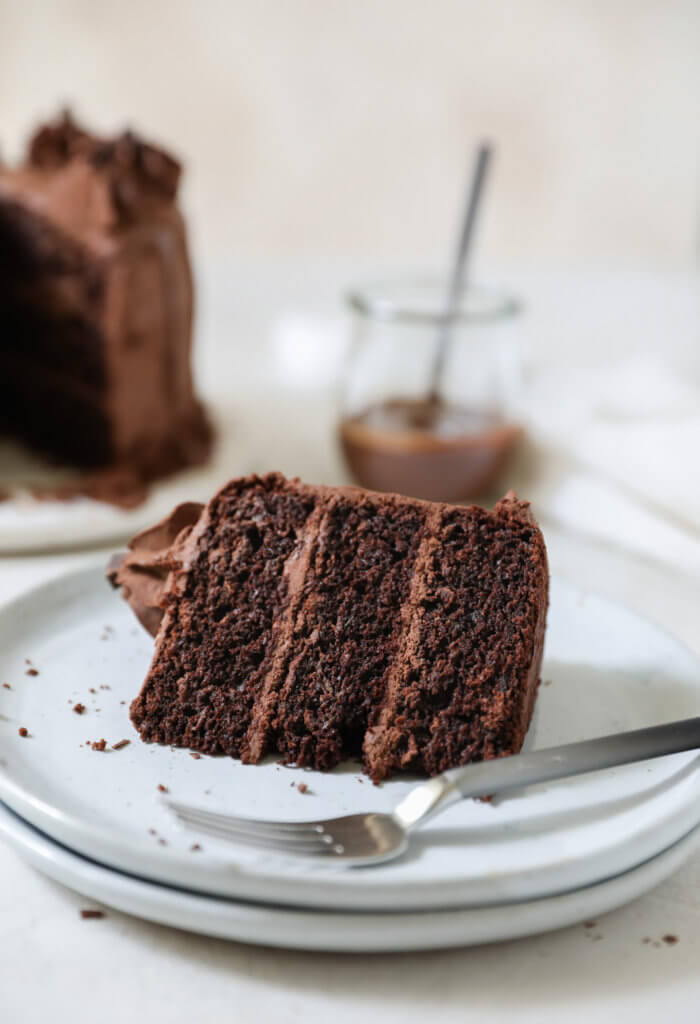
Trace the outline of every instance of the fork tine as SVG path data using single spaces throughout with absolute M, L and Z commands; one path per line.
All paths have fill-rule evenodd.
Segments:
M 194 829 L 197 833 L 207 835 L 239 845 L 276 852 L 282 854 L 290 854 L 297 856 L 326 857 L 331 851 L 330 847 L 320 844 L 310 844 L 302 843 L 288 844 L 275 839 L 271 839 L 249 833 L 226 831 L 214 825 L 200 826 L 188 825 L 188 827 Z
M 325 830 L 323 822 L 278 822 L 239 817 L 212 811 L 189 805 L 182 804 L 176 801 L 169 800 L 165 803 L 178 817 L 196 820 L 201 823 L 213 823 L 225 828 L 230 827 L 284 839 L 303 838 L 310 840 L 321 836 Z
M 320 841 L 308 841 L 301 839 L 290 840 L 248 831 L 244 829 L 231 828 L 214 823 L 201 823 L 178 814 L 179 820 L 187 827 L 195 831 L 232 842 L 279 852 L 323 857 L 336 852 L 333 847 Z
M 242 837 L 248 837 L 255 840 L 273 843 L 281 848 L 290 849 L 307 849 L 322 850 L 330 844 L 331 840 L 324 841 L 320 838 L 289 837 L 266 832 L 260 832 L 236 826 L 224 825 L 213 822 L 202 821 L 184 816 L 178 816 L 180 821 L 192 829 L 199 830 L 207 830 L 211 835 L 215 833 L 219 836 L 238 839 Z
M 291 852 L 314 852 L 320 854 L 326 852 L 333 841 L 330 836 L 316 832 L 309 832 L 302 834 L 291 832 L 278 832 L 271 828 L 261 829 L 252 828 L 240 820 L 230 822 L 220 815 L 213 818 L 192 812 L 190 808 L 174 809 L 175 816 L 189 828 L 234 841 L 243 841 L 268 844 L 273 847 Z

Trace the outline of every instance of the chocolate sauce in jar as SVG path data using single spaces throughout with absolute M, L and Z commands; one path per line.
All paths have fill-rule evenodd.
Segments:
M 507 422 L 497 414 L 476 410 L 456 403 L 396 397 L 374 404 L 357 414 L 344 417 L 339 426 L 340 443 L 350 469 L 358 482 L 369 489 L 402 494 L 425 499 L 452 502 L 477 499 L 489 493 L 496 483 L 523 432 L 519 425 Z

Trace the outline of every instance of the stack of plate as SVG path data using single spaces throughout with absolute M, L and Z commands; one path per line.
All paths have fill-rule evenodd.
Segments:
M 415 834 L 406 856 L 374 868 L 343 869 L 237 847 L 180 830 L 163 804 L 161 786 L 181 801 L 262 818 L 293 820 L 392 808 L 414 783 L 401 779 L 375 788 L 354 764 L 327 774 L 288 769 L 272 762 L 252 767 L 224 758 L 193 758 L 186 751 L 143 745 L 128 721 L 128 705 L 146 673 L 152 646 L 124 603 L 109 590 L 98 565 L 40 587 L 0 611 L 0 680 L 11 686 L 0 690 L 0 833 L 40 870 L 93 899 L 145 918 L 217 936 L 297 948 L 335 950 L 406 950 L 492 941 L 560 927 L 619 906 L 661 881 L 700 845 L 700 759 L 694 754 L 677 755 L 540 787 L 488 804 L 465 800 Z M 696 659 L 669 636 L 626 609 L 554 579 L 542 686 L 527 746 L 543 747 L 697 714 L 700 698 L 700 673 Z M 86 705 L 85 714 L 74 713 L 75 701 Z M 295 784 L 303 779 L 309 789 L 303 794 Z M 105 751 L 91 747 L 104 737 Z

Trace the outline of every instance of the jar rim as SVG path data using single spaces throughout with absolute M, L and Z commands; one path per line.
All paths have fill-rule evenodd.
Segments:
M 397 278 L 383 280 L 350 289 L 345 294 L 345 301 L 352 311 L 368 319 L 382 321 L 439 325 L 451 320 L 469 323 L 498 321 L 516 316 L 522 309 L 522 303 L 513 296 L 503 291 L 478 285 L 470 285 L 463 290 L 457 311 L 453 319 L 444 313 L 445 291 L 445 282 L 435 278 Z M 414 296 L 422 291 L 424 298 L 423 305 L 415 297 L 412 301 L 401 295 L 402 290 L 413 290 Z M 425 297 L 430 297 L 431 303 L 425 304 Z

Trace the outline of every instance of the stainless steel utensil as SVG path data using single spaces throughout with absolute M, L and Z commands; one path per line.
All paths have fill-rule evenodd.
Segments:
M 321 858 L 349 866 L 375 864 L 395 858 L 406 848 L 410 832 L 453 803 L 464 798 L 486 797 L 536 784 L 694 749 L 700 748 L 700 721 L 700 717 L 473 764 L 446 772 L 416 787 L 402 800 L 391 814 L 371 812 L 315 821 L 285 822 L 250 819 L 210 811 L 169 800 L 164 801 L 181 823 L 189 829 L 231 841 L 300 856 Z

